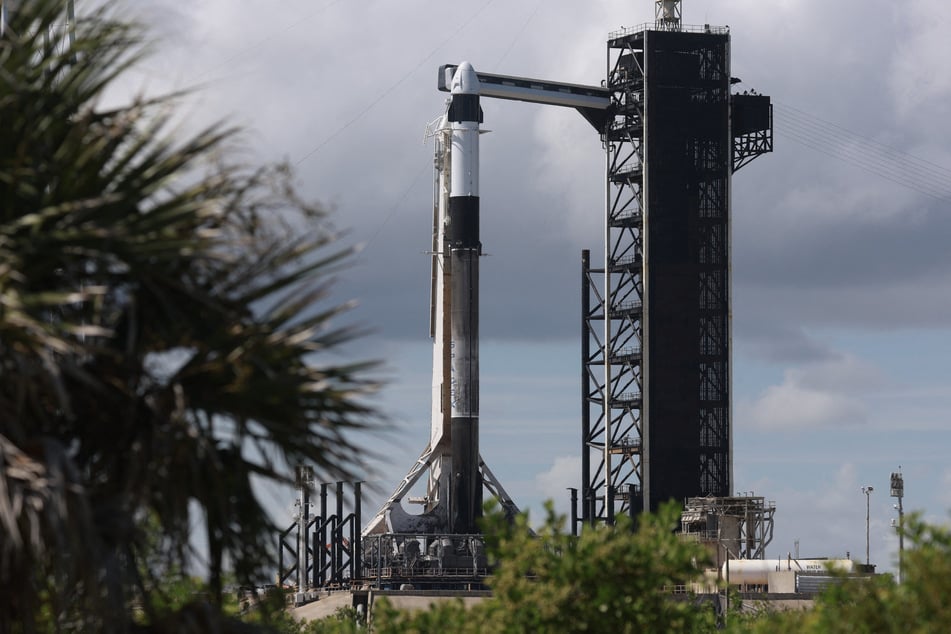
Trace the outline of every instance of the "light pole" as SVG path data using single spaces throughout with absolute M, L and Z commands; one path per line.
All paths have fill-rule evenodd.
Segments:
M 867 500 L 866 525 L 866 566 L 870 565 L 869 547 L 870 545 L 870 533 L 869 529 L 870 525 L 870 495 L 874 489 L 872 486 L 863 486 L 862 491 L 866 496 Z
M 891 473 L 890 482 L 890 496 L 897 498 L 898 502 L 895 506 L 899 516 L 898 520 L 899 552 L 898 581 L 901 584 L 903 576 L 903 540 L 904 536 L 903 527 L 903 477 L 899 467 L 899 471 Z

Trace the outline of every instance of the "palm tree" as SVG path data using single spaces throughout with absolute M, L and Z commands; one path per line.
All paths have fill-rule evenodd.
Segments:
M 168 133 L 171 99 L 143 100 L 109 110 L 95 107 L 105 88 L 141 56 L 142 32 L 104 10 L 76 23 L 72 48 L 64 53 L 44 35 L 60 20 L 61 0 L 25 0 L 0 39 L 0 631 L 30 631 L 48 626 L 79 631 L 208 631 L 228 624 L 221 611 L 223 576 L 229 570 L 241 584 L 260 580 L 270 565 L 271 522 L 251 487 L 255 479 L 289 482 L 292 464 L 309 463 L 323 479 L 351 479 L 360 465 L 350 431 L 378 423 L 365 398 L 375 386 L 368 373 L 371 364 L 325 364 L 326 350 L 353 336 L 351 330 L 331 327 L 331 321 L 344 307 L 328 303 L 328 277 L 348 255 L 335 246 L 321 209 L 296 198 L 288 171 L 280 167 L 250 169 L 224 160 L 235 133 L 219 125 L 183 140 Z M 194 555 L 190 542 L 196 524 L 205 532 L 208 600 L 165 615 L 155 608 L 162 573 L 185 566 Z

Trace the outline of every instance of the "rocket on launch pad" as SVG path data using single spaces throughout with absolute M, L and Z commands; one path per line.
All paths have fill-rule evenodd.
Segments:
M 496 498 L 506 513 L 514 516 L 518 508 L 479 455 L 479 258 L 481 254 L 479 192 L 479 138 L 482 119 L 481 96 L 576 108 L 598 131 L 604 127 L 609 99 L 604 88 L 511 76 L 477 73 L 469 62 L 459 64 L 439 67 L 438 88 L 451 93 L 446 113 L 437 121 L 435 132 L 435 191 L 434 195 L 430 333 L 433 339 L 432 426 L 429 445 L 363 532 L 364 536 L 389 533 L 423 533 L 478 534 L 477 521 L 482 511 L 483 489 Z M 425 473 L 429 474 L 426 496 L 406 500 L 423 505 L 423 512 L 415 515 L 406 512 L 400 503 Z
M 449 107 L 437 125 L 435 147 L 436 188 L 434 206 L 430 332 L 434 342 L 433 361 L 432 428 L 429 445 L 405 478 L 364 531 L 365 535 L 392 532 L 439 532 L 455 534 L 478 533 L 477 520 L 481 514 L 483 485 L 487 485 L 508 512 L 517 512 L 514 504 L 482 462 L 479 451 L 479 258 L 481 254 L 479 192 L 479 139 L 482 116 L 479 79 L 470 63 L 464 62 L 451 71 Z M 429 477 L 426 496 L 410 500 L 424 505 L 422 514 L 412 516 L 403 509 L 400 502 L 428 469 Z

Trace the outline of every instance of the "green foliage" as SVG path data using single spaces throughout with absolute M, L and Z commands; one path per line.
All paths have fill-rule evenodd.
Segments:
M 160 586 L 156 588 L 145 597 L 150 601 L 150 609 L 142 611 L 146 613 L 161 614 L 175 612 L 206 593 L 206 587 L 201 579 L 179 572 L 167 574 L 161 581 Z
M 320 209 L 298 199 L 286 168 L 251 169 L 225 160 L 233 148 L 232 131 L 216 126 L 192 136 L 167 132 L 175 103 L 165 98 L 106 109 L 97 107 L 106 89 L 141 56 L 140 30 L 113 18 L 108 7 L 77 21 L 73 48 L 64 53 L 47 34 L 63 21 L 61 0 L 27 0 L 14 6 L 9 29 L 0 41 L 0 354 L 0 592 L 0 632 L 51 626 L 63 631 L 123 631 L 135 624 L 144 631 L 242 631 L 249 626 L 226 618 L 223 585 L 226 563 L 238 583 L 251 586 L 271 570 L 272 527 L 251 486 L 254 477 L 289 483 L 293 464 L 312 464 L 319 479 L 352 479 L 359 457 L 346 432 L 375 422 L 363 399 L 375 386 L 364 377 L 368 364 L 322 364 L 326 352 L 352 335 L 329 324 L 343 307 L 327 303 L 328 278 L 348 253 L 332 246 L 333 236 Z M 196 525 L 202 527 L 207 548 L 204 594 L 186 602 L 160 599 L 166 575 L 186 568 Z
M 494 535 L 489 553 L 499 562 L 491 583 L 495 596 L 467 610 L 461 600 L 438 603 L 425 612 L 409 613 L 396 610 L 383 599 L 374 607 L 373 631 L 382 634 L 434 634 L 447 631 L 465 633 L 574 632 L 714 632 L 719 629 L 711 609 L 689 601 L 677 601 L 663 588 L 695 578 L 699 569 L 708 564 L 700 547 L 682 541 L 671 531 L 677 520 L 676 508 L 667 506 L 656 515 L 644 515 L 636 532 L 631 533 L 626 519 L 620 519 L 617 528 L 600 527 L 574 539 L 564 533 L 564 520 L 551 512 L 537 539 L 530 536 L 524 515 L 510 526 L 500 514 L 487 514 L 486 535 Z M 951 630 L 951 528 L 924 524 L 919 517 L 911 516 L 904 526 L 909 547 L 905 554 L 903 583 L 898 585 L 890 575 L 845 580 L 820 594 L 813 609 L 753 614 L 732 612 L 722 631 L 759 634 L 860 633 L 929 634 Z M 741 605 L 737 596 L 733 595 L 732 606 Z
M 510 524 L 501 513 L 487 513 L 484 531 L 491 538 L 487 546 L 496 567 L 490 582 L 494 597 L 467 610 L 460 601 L 438 604 L 431 611 L 413 614 L 400 613 L 386 604 L 374 606 L 374 631 L 387 634 L 399 632 L 700 632 L 713 630 L 716 621 L 711 608 L 697 605 L 689 596 L 680 601 L 668 590 L 696 579 L 706 563 L 707 551 L 697 544 L 683 541 L 673 532 L 680 518 L 676 505 L 667 505 L 655 515 L 643 515 L 635 532 L 628 517 L 618 518 L 617 525 L 586 529 L 578 539 L 565 532 L 565 518 L 556 516 L 549 504 L 547 521 L 536 537 L 532 535 L 524 514 Z
M 333 616 L 303 624 L 300 630 L 301 634 L 354 634 L 367 631 L 364 616 L 360 614 L 353 607 L 344 607 L 337 610 Z
M 415 612 L 406 612 L 397 609 L 383 596 L 376 601 L 372 609 L 372 633 L 377 634 L 440 634 L 444 632 L 452 632 L 460 634 L 474 634 L 480 632 L 492 633 L 500 630 L 494 628 L 498 623 L 492 623 L 482 603 L 468 609 L 461 599 L 433 603 L 429 609 Z

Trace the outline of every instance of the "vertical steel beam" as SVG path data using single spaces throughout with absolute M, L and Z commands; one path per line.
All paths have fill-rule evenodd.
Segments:
M 352 568 L 351 579 L 361 579 L 363 575 L 362 556 L 362 505 L 361 482 L 354 482 L 354 536 L 352 540 L 352 549 L 351 558 L 354 563 Z
M 589 444 L 591 433 L 589 366 L 591 352 L 590 317 L 591 292 L 590 273 L 590 250 L 584 249 L 582 253 L 581 298 L 581 413 L 582 435 L 581 439 L 582 483 L 581 491 L 582 509 L 582 521 L 586 522 L 590 521 L 588 500 L 593 496 L 591 482 L 591 449 Z M 577 491 L 572 494 L 577 496 Z
M 327 555 L 328 533 L 327 535 L 328 519 L 327 490 L 328 486 L 327 483 L 321 483 L 320 488 L 320 525 L 319 534 L 320 538 L 319 545 L 319 562 L 320 572 L 318 580 L 318 585 L 323 586 L 327 584 L 329 580 L 326 573 L 328 564 Z
M 342 581 L 343 555 L 342 551 L 343 529 L 343 489 L 344 483 L 340 481 L 336 483 L 336 508 L 334 528 L 332 540 L 332 548 L 334 565 L 333 576 L 333 581 L 338 582 Z

